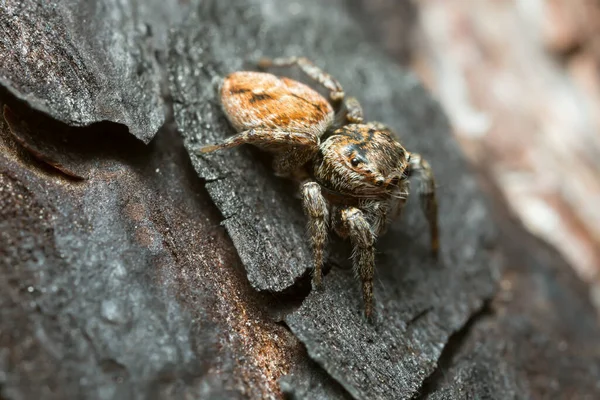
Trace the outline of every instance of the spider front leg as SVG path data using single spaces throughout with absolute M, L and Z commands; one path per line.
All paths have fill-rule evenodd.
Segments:
M 390 217 L 389 213 L 390 209 L 391 201 L 366 200 L 359 203 L 359 207 L 368 217 L 370 223 L 371 229 L 375 236 L 378 236 L 386 232 Z
M 348 207 L 340 210 L 337 221 L 340 225 L 336 227 L 336 231 L 343 237 L 348 237 L 353 245 L 353 263 L 355 274 L 361 278 L 362 282 L 363 299 L 365 306 L 365 315 L 370 320 L 373 309 L 373 287 L 374 265 L 374 249 L 375 237 L 364 213 L 359 209 L 355 207 Z
M 302 173 L 302 171 L 298 171 L 298 169 L 309 161 L 314 156 L 316 149 L 312 147 L 301 147 L 299 148 L 295 148 L 281 152 L 275 155 L 273 162 L 273 168 L 277 176 L 282 177 L 291 177 Z
M 260 128 L 256 128 L 241 132 L 224 140 L 221 144 L 209 145 L 203 146 L 198 150 L 202 153 L 208 153 L 218 150 L 232 148 L 244 144 L 251 144 L 268 150 L 269 147 L 294 146 L 306 147 L 315 149 L 318 148 L 320 142 L 318 137 L 312 134 L 308 133 L 291 132 L 278 130 Z
M 199 149 L 199 153 L 208 153 L 219 150 L 231 148 L 245 144 L 250 144 L 271 152 L 275 153 L 273 165 L 276 175 L 284 177 L 288 177 L 309 161 L 317 150 L 320 142 L 319 138 L 313 134 L 309 133 L 303 133 L 266 129 L 251 129 L 227 138 L 221 144 L 205 145 Z
M 308 219 L 308 232 L 310 236 L 310 240 L 313 253 L 313 263 L 314 267 L 313 276 L 313 284 L 315 288 L 320 287 L 322 278 L 323 254 L 324 247 L 327 239 L 328 233 L 329 210 L 326 201 L 321 192 L 321 189 L 318 183 L 310 181 L 303 184 L 301 189 L 304 211 Z
M 353 97 L 350 97 L 345 100 L 345 116 L 347 123 L 352 124 L 359 124 L 363 123 L 363 111 L 361 106 L 357 99 Z
M 251 144 L 268 151 L 270 150 L 277 153 L 274 160 L 274 167 L 276 174 L 283 176 L 287 176 L 307 162 L 317 150 L 320 142 L 319 138 L 313 134 L 282 131 L 266 129 L 251 129 L 225 139 L 222 143 L 213 145 L 207 145 L 200 148 L 198 152 L 207 153 L 223 149 L 232 148 L 244 144 Z M 276 150 L 293 148 L 290 150 L 283 150 L 281 153 Z
M 394 220 L 400 217 L 405 206 L 407 202 L 410 190 L 410 183 L 408 179 L 402 179 L 399 185 L 399 188 L 396 193 L 396 197 L 390 201 L 391 217 L 390 219 Z
M 435 182 L 432 169 L 427 161 L 423 159 L 421 155 L 411 152 L 409 160 L 408 172 L 410 176 L 414 173 L 418 174 L 420 184 L 418 189 L 421 207 L 427 219 L 430 228 L 431 244 L 431 250 L 434 256 L 438 256 L 439 246 L 438 215 L 438 207 L 435 189 Z

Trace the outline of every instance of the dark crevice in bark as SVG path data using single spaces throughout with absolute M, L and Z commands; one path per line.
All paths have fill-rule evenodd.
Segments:
M 480 309 L 473 313 L 464 326 L 449 337 L 437 362 L 437 368 L 423 381 L 420 391 L 412 398 L 416 400 L 422 400 L 427 399 L 429 395 L 435 392 L 441 385 L 444 379 L 446 371 L 448 371 L 452 365 L 456 355 L 458 354 L 467 340 L 475 325 L 483 319 L 493 315 L 493 311 L 491 307 L 491 300 L 486 300 Z

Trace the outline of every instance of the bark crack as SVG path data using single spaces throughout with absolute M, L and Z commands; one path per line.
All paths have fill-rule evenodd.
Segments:
M 444 378 L 446 372 L 454 362 L 455 356 L 459 353 L 476 324 L 483 319 L 493 314 L 490 303 L 491 299 L 486 299 L 482 304 L 480 308 L 474 311 L 465 324 L 458 330 L 453 333 L 448 339 L 438 359 L 436 368 L 423 382 L 420 389 L 413 397 L 414 400 L 425 400 L 439 388 Z

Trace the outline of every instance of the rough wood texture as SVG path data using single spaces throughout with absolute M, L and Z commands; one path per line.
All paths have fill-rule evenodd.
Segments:
M 215 0 L 163 4 L 187 15 L 168 40 L 168 62 L 156 79 L 171 90 L 165 101 L 174 112 L 152 142 L 145 146 L 119 125 L 107 122 L 88 128 L 72 128 L 42 115 L 36 106 L 1 90 L 0 99 L 5 118 L 0 118 L 0 397 L 8 399 L 39 398 L 275 398 L 317 399 L 436 398 L 598 398 L 600 375 L 599 328 L 583 284 L 575 279 L 559 257 L 508 220 L 505 208 L 496 209 L 502 235 L 498 234 L 472 173 L 448 131 L 446 118 L 412 75 L 400 70 L 366 40 L 361 28 L 339 2 L 230 1 L 227 5 Z M 292 185 L 273 176 L 264 155 L 248 147 L 201 158 L 193 154 L 196 147 L 232 133 L 220 110 L 214 90 L 220 76 L 249 65 L 247 58 L 301 53 L 311 58 L 338 77 L 349 92 L 360 99 L 368 117 L 388 123 L 397 130 L 408 149 L 423 153 L 433 163 L 439 183 L 443 247 L 439 263 L 429 258 L 426 222 L 413 201 L 400 222 L 378 242 L 375 320 L 371 326 L 364 321 L 358 284 L 347 267 L 348 249 L 341 244 L 331 252 L 323 291 L 310 292 L 310 260 L 300 205 Z M 122 94 L 134 104 L 137 94 L 133 91 Z M 298 78 L 298 72 L 277 71 Z
M 241 68 L 245 57 L 251 56 L 251 49 L 262 48 L 260 29 L 263 23 L 258 2 L 251 7 L 238 2 L 227 4 L 211 1 L 193 3 L 191 13 L 173 36 L 169 57 L 170 81 L 174 104 L 175 119 L 199 176 L 207 181 L 206 188 L 223 215 L 223 223 L 232 239 L 247 270 L 249 280 L 255 289 L 277 291 L 291 287 L 311 266 L 311 253 L 304 236 L 305 222 L 300 208 L 292 193 L 293 187 L 286 181 L 274 177 L 268 163 L 257 162 L 257 154 L 247 147 L 200 158 L 193 153 L 203 143 L 215 142 L 232 132 L 221 110 L 217 94 L 217 87 L 225 74 Z M 224 24 L 233 27 L 226 32 L 221 28 Z
M 507 205 L 498 201 L 495 213 L 500 226 L 502 252 L 504 265 L 500 291 L 484 309 L 448 343 L 439 362 L 438 369 L 424 384 L 420 398 L 435 399 L 483 398 L 496 399 L 550 399 L 555 398 L 578 399 L 594 399 L 600 397 L 600 331 L 594 308 L 587 296 L 588 287 L 576 275 L 555 249 L 526 232 L 515 216 L 511 215 Z M 497 200 L 501 199 L 498 191 L 494 191 Z
M 109 126 L 71 133 L 75 138 L 85 134 L 93 153 L 86 147 L 78 151 L 87 156 L 86 181 L 76 181 L 32 157 L 14 141 L 2 119 L 0 151 L 0 393 L 3 398 L 164 398 L 186 395 L 196 398 L 269 398 L 279 393 L 278 378 L 306 358 L 300 351 L 300 342 L 270 318 L 274 296 L 261 296 L 251 288 L 234 249 L 219 223 L 220 217 L 190 165 L 188 157 L 172 125 L 162 130 L 148 147 Z M 12 112 L 27 120 L 36 119 L 50 130 L 40 132 L 39 141 L 53 139 L 50 133 L 60 131 L 61 125 L 27 112 L 18 114 L 18 103 Z
M 73 0 L 50 2 L 8 0 L 0 2 L 0 83 L 14 95 L 28 102 L 30 106 L 68 124 L 82 126 L 106 120 L 125 124 L 135 136 L 148 143 L 164 121 L 164 103 L 160 92 L 162 77 L 154 52 L 166 44 L 166 23 L 177 15 L 161 1 L 115 1 L 93 2 Z

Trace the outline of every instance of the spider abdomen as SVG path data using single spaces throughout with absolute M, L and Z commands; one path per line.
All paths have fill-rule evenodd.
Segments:
M 328 101 L 316 91 L 297 81 L 283 77 L 278 77 L 272 74 L 258 72 L 242 71 L 232 73 L 225 78 L 221 88 L 221 100 L 223 109 L 229 121 L 237 131 L 266 128 L 301 133 L 308 133 L 320 137 L 332 123 L 334 118 L 334 110 Z

